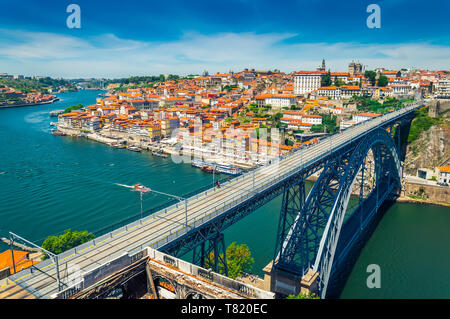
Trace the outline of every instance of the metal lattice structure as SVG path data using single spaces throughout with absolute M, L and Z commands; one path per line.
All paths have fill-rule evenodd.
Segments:
M 184 204 L 175 202 L 171 206 L 161 207 L 151 215 L 132 222 L 58 255 L 57 260 L 63 262 L 68 267 L 77 266 L 85 272 L 94 269 L 100 264 L 108 265 L 112 257 L 123 254 L 130 256 L 146 247 L 151 247 L 179 258 L 195 249 L 197 254 L 196 262 L 205 264 L 205 256 L 213 254 L 219 258 L 224 249 L 222 231 L 278 196 L 283 197 L 274 257 L 273 269 L 280 268 L 301 277 L 310 268 L 318 273 L 319 291 L 322 297 L 326 296 L 328 284 L 333 274 L 346 257 L 354 242 L 366 232 L 366 228 L 385 199 L 393 196 L 400 187 L 400 158 L 405 131 L 402 127 L 410 123 L 414 113 L 424 103 L 418 102 L 369 121 L 365 121 L 343 131 L 324 138 L 320 142 L 287 155 L 278 162 L 263 166 L 234 178 L 218 187 L 209 188 L 200 193 L 187 196 Z M 39 270 L 46 270 L 48 274 L 28 268 L 10 276 L 12 281 L 38 298 L 51 298 L 62 289 L 60 284 L 70 280 L 58 267 L 52 267 L 52 260 L 47 260 L 39 264 Z M 321 175 L 306 197 L 305 179 L 321 170 Z M 358 196 L 356 208 L 349 213 L 347 207 L 352 193 Z M 17 293 L 6 292 L 8 299 Z M 220 265 L 220 261 L 214 261 L 214 265 Z M 60 283 L 53 279 L 61 277 Z M 95 279 L 90 277 L 89 285 Z
M 278 234 L 279 244 L 274 258 L 276 267 L 303 276 L 310 268 L 319 273 L 319 292 L 324 299 L 330 277 L 335 265 L 343 260 L 350 247 L 369 223 L 378 209 L 387 197 L 401 189 L 401 170 L 397 147 L 390 135 L 384 128 L 379 128 L 371 134 L 366 135 L 355 147 L 342 152 L 327 163 L 317 181 L 314 185 L 305 201 L 303 201 L 304 196 L 295 196 L 298 192 L 295 188 L 287 190 L 284 195 Z M 364 194 L 363 189 L 365 184 L 366 158 L 370 151 L 373 155 L 375 176 L 373 182 L 374 186 L 369 194 Z M 356 208 L 348 214 L 347 207 L 359 175 L 360 189 Z
M 193 263 L 202 267 L 207 268 L 211 268 L 216 272 L 228 276 L 228 270 L 226 258 L 226 251 L 224 239 L 224 235 L 222 233 L 218 233 L 216 236 L 208 240 L 207 242 L 203 242 L 193 250 Z

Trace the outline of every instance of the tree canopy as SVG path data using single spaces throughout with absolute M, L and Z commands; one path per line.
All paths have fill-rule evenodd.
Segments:
M 243 272 L 250 273 L 252 269 L 254 263 L 254 259 L 251 255 L 249 247 L 245 244 L 237 245 L 236 242 L 232 242 L 227 248 L 226 251 L 228 271 L 228 276 L 233 279 L 241 276 Z
M 78 104 L 76 105 L 72 105 L 68 107 L 64 110 L 64 113 L 69 113 L 74 110 L 82 109 L 84 106 L 82 104 Z
M 297 295 L 287 295 L 289 296 L 285 298 L 287 299 L 321 299 L 318 296 L 312 293 L 308 293 L 304 294 L 300 293 Z
M 62 235 L 56 236 L 50 236 L 43 241 L 42 248 L 43 248 L 55 254 L 59 254 L 70 249 L 88 241 L 93 239 L 95 236 L 87 231 L 70 231 L 70 229 L 66 229 Z M 45 253 L 43 259 L 47 259 L 49 257 Z
M 238 245 L 236 242 L 232 242 L 226 249 L 226 254 L 228 273 L 228 277 L 234 279 L 240 276 L 244 273 L 250 273 L 255 259 L 251 257 L 251 253 L 248 246 L 245 244 Z M 209 257 L 206 261 L 205 268 L 213 268 L 214 264 L 214 254 L 215 253 L 211 252 Z M 224 269 L 223 265 L 221 261 L 223 257 L 223 253 L 219 259 L 219 269 Z
M 379 78 L 377 83 L 379 87 L 385 87 L 388 83 L 389 81 L 387 77 L 383 75 L 382 74 Z
M 364 77 L 369 80 L 372 86 L 374 86 L 376 82 L 376 78 L 377 74 L 376 72 L 371 70 L 367 70 L 366 72 L 365 70 Z
M 330 86 L 332 83 L 331 74 L 332 73 L 328 72 L 323 76 L 321 84 L 323 86 Z

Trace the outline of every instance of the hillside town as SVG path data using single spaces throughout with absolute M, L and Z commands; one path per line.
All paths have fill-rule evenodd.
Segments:
M 7 107 L 25 106 L 45 104 L 54 102 L 58 100 L 57 95 L 49 94 L 43 94 L 39 92 L 34 92 L 26 93 L 14 88 L 9 87 L 5 86 L 3 88 L 0 84 L 0 108 Z
M 52 103 L 60 99 L 54 94 L 73 91 L 77 89 L 74 85 L 63 79 L 54 79 L 49 77 L 39 76 L 30 76 L 28 77 L 16 74 L 0 73 L 0 108 L 5 108 L 23 106 L 31 106 Z
M 234 72 L 210 74 L 206 71 L 201 75 L 159 81 L 149 85 L 110 83 L 107 87 L 109 93 L 97 99 L 96 103 L 58 115 L 56 135 L 84 136 L 116 147 L 134 150 L 148 149 L 157 154 L 171 153 L 198 154 L 207 162 L 231 163 L 244 168 L 255 167 L 318 141 L 322 136 L 340 131 L 359 123 L 392 111 L 415 98 L 450 98 L 450 78 L 447 71 L 403 70 L 387 70 L 380 68 L 373 71 L 366 71 L 361 63 L 352 61 L 348 66 L 348 72 L 329 72 L 324 61 L 313 71 L 300 71 L 287 74 L 277 71 L 261 71 L 250 69 Z

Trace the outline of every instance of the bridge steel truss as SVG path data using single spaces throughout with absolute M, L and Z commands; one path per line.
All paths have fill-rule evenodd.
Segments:
M 280 195 L 288 189 L 302 181 L 324 166 L 327 160 L 324 158 L 304 169 L 299 171 L 288 178 L 270 187 L 263 192 L 257 194 L 253 197 L 230 209 L 226 214 L 220 215 L 208 222 L 195 229 L 193 229 L 179 239 L 159 248 L 160 251 L 178 257 L 183 256 L 194 249 L 193 258 L 194 263 L 203 266 L 207 263 L 209 253 L 213 252 L 215 256 L 224 253 L 223 235 L 220 234 L 230 226 L 270 201 Z M 216 272 L 220 271 L 219 266 L 223 265 L 223 262 L 219 262 L 211 261 L 210 265 L 213 264 Z M 227 269 L 222 269 L 222 273 L 226 273 Z M 226 256 L 224 259 L 226 265 Z
M 401 187 L 401 167 L 396 144 L 385 128 L 378 128 L 358 141 L 335 157 L 330 158 L 306 199 L 304 195 L 292 196 L 299 192 L 294 189 L 287 190 L 284 194 L 277 239 L 274 267 L 301 277 L 311 268 L 318 273 L 318 290 L 321 297 L 325 298 L 330 277 L 342 262 L 352 246 L 360 236 L 386 198 L 400 191 Z M 374 186 L 369 194 L 364 194 L 363 187 L 368 181 L 365 174 L 366 168 L 366 158 L 370 150 L 373 155 L 375 176 L 372 181 Z M 355 210 L 346 214 L 349 201 L 358 175 L 360 182 L 360 189 Z M 305 189 L 301 186 L 297 189 Z
M 335 269 L 341 264 L 349 250 L 365 229 L 385 199 L 394 198 L 401 188 L 400 141 L 400 133 L 409 130 L 409 125 L 414 115 L 412 113 L 386 123 L 370 132 L 349 142 L 337 149 L 331 149 L 327 155 L 294 173 L 289 177 L 261 192 L 197 228 L 191 230 L 181 237 L 158 249 L 163 252 L 179 258 L 193 250 L 193 263 L 202 266 L 212 266 L 214 271 L 227 274 L 225 247 L 222 232 L 230 226 L 280 195 L 283 196 L 274 257 L 274 267 L 302 276 L 311 268 L 319 273 L 319 290 L 321 297 L 325 297 L 329 280 Z M 374 153 L 376 185 L 369 194 L 363 194 L 366 166 L 365 159 L 370 149 Z M 345 213 L 358 172 L 361 177 L 361 189 L 357 206 L 350 215 Z M 322 172 L 306 198 L 305 179 L 321 169 Z M 390 133 L 394 127 L 396 128 L 394 138 Z

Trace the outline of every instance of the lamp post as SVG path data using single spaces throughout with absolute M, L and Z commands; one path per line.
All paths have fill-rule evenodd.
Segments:
M 185 212 L 185 224 L 187 228 L 188 226 L 187 208 L 188 200 L 189 199 L 178 196 L 158 191 L 148 188 L 138 184 L 133 186 L 133 188 L 141 193 L 141 219 L 142 217 L 142 193 L 145 192 L 151 192 L 170 197 L 174 198 L 180 201 L 180 202 L 184 202 Z
M 133 186 L 133 190 L 138 191 L 140 194 L 140 198 L 141 216 L 141 220 L 143 217 L 143 193 L 147 193 L 151 191 L 151 189 L 139 184 L 137 184 Z

